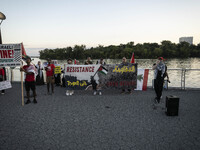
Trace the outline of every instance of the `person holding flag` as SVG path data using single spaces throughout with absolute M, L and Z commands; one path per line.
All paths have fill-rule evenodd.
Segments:
M 27 100 L 25 104 L 27 104 L 31 103 L 30 98 L 30 88 L 33 92 L 33 96 L 34 98 L 33 102 L 36 104 L 37 103 L 36 96 L 35 78 L 36 69 L 35 69 L 34 65 L 31 65 L 31 58 L 27 56 L 26 57 L 26 61 L 27 65 L 22 66 L 20 69 L 20 71 L 26 72 L 25 73 L 25 87 L 27 96 Z

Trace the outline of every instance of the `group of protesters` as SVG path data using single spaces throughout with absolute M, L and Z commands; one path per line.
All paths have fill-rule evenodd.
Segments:
M 20 71 L 23 71 L 25 74 L 25 86 L 27 98 L 27 100 L 25 104 L 27 104 L 31 103 L 30 98 L 30 90 L 34 91 L 33 92 L 33 102 L 37 104 L 36 95 L 36 85 L 45 85 L 43 71 L 46 71 L 47 94 L 52 95 L 54 92 L 54 83 L 58 86 L 64 86 L 65 88 L 65 79 L 63 75 L 62 79 L 61 81 L 61 74 L 54 74 L 55 65 L 59 64 L 57 62 L 52 63 L 51 59 L 47 59 L 47 63 L 44 67 L 39 60 L 37 64 L 37 65 L 32 64 L 31 62 L 31 58 L 27 56 L 26 61 L 27 64 L 20 68 Z M 157 61 L 153 66 L 152 69 L 155 70 L 154 73 L 154 87 L 156 95 L 155 99 L 157 103 L 160 103 L 160 99 L 162 98 L 162 94 L 164 78 L 167 77 L 167 81 L 170 82 L 169 77 L 167 71 L 167 67 L 164 63 L 163 61 L 163 57 L 159 57 Z M 4 69 L 0 66 L 0 81 L 6 80 L 5 79 L 5 73 Z M 93 64 L 93 63 L 90 57 L 88 57 L 86 61 L 85 60 L 84 65 L 88 65 Z M 106 64 L 103 58 L 99 59 L 95 64 L 99 64 L 104 65 Z M 131 89 L 127 88 L 127 92 L 125 92 L 125 88 L 122 88 L 121 94 L 126 93 L 132 94 L 131 93 Z M 124 56 L 122 59 L 122 64 L 126 66 L 129 64 Z M 75 94 L 73 90 L 67 90 L 66 93 L 67 96 Z M 70 58 L 66 60 L 68 65 L 72 65 L 74 61 Z M 97 88 L 93 88 L 94 92 L 93 94 L 96 95 L 97 93 Z M 76 61 L 75 64 L 80 66 L 80 62 L 78 60 L 74 60 Z M 103 95 L 100 89 L 99 91 L 99 95 Z M 6 90 L 2 90 L 1 93 L 4 94 Z M 62 73 L 64 73 L 64 70 L 62 70 Z M 36 74 L 36 79 L 35 77 Z M 62 84 L 61 83 L 62 80 Z

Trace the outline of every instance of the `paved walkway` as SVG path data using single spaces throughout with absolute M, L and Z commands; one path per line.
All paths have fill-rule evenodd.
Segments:
M 200 150 L 200 91 L 188 91 L 172 90 L 164 91 L 163 96 L 170 95 L 175 95 L 180 97 L 180 103 L 179 116 L 175 117 L 166 116 L 163 109 L 165 100 L 163 99 L 160 107 L 155 110 L 152 107 L 152 101 L 155 92 L 150 89 L 146 92 L 138 91 L 134 91 L 132 95 L 119 95 L 119 91 L 111 90 L 104 91 L 102 96 L 93 96 L 91 91 L 75 91 L 75 96 L 67 97 L 65 94 L 65 89 L 60 87 L 56 87 L 54 96 L 46 95 L 46 86 L 41 86 L 37 87 L 38 100 L 38 104 L 32 103 L 21 107 L 20 84 L 14 83 L 12 89 L 7 90 L 5 95 L 0 95 L 0 150 L 9 149 L 29 150 L 34 149 L 50 149 L 54 150 L 58 149 L 69 150 L 67 149 L 76 150 L 122 150 Z

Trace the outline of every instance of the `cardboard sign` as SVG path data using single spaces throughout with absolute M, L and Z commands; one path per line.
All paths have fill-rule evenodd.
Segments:
M 61 74 L 61 66 L 56 66 L 55 65 L 54 74 Z
M 22 50 L 21 46 L 22 48 L 21 44 L 0 44 L 0 66 L 8 66 L 13 67 L 22 65 L 21 64 L 22 55 L 21 48 Z

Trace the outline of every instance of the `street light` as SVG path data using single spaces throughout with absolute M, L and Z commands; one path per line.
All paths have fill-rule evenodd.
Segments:
M 4 19 L 5 21 L 6 17 L 1 11 L 0 13 L 0 44 L 2 44 L 1 31 L 1 25 L 3 21 Z

